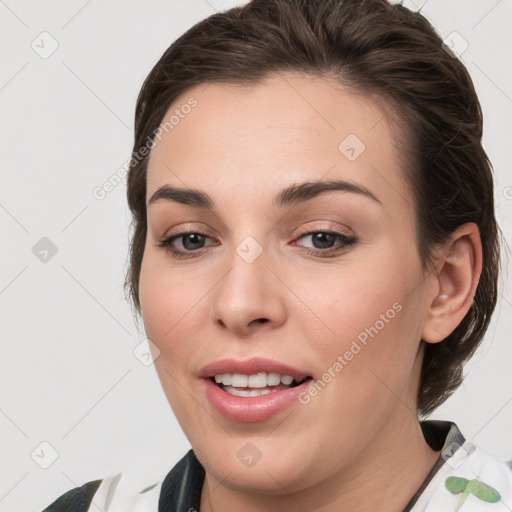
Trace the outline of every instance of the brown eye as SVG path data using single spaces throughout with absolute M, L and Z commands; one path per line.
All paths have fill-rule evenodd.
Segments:
M 330 254 L 333 252 L 337 252 L 354 244 L 357 241 L 355 237 L 348 236 L 342 233 L 334 231 L 327 231 L 313 231 L 302 234 L 298 239 L 303 239 L 311 237 L 313 248 L 306 251 L 306 252 L 317 255 L 322 256 L 322 254 Z M 339 242 L 337 246 L 336 245 L 337 240 Z
M 158 247 L 164 248 L 167 251 L 174 257 L 180 258 L 195 257 L 195 252 L 202 253 L 201 249 L 204 249 L 204 244 L 206 240 L 210 238 L 207 234 L 190 230 L 189 232 L 181 232 L 165 238 L 158 243 Z M 181 245 L 181 248 L 175 248 L 176 241 L 179 241 L 177 245 Z

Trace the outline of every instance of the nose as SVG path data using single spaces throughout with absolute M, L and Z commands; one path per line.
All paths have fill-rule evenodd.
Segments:
M 244 252 L 238 253 L 235 249 L 227 264 L 229 268 L 212 291 L 212 303 L 211 318 L 216 325 L 229 330 L 238 337 L 246 336 L 259 329 L 273 329 L 285 323 L 286 313 L 283 282 L 277 278 L 275 269 L 270 269 L 265 250 L 253 261 L 245 257 Z

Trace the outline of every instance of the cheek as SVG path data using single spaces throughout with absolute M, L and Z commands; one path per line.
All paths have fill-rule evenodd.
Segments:
M 167 268 L 158 255 L 147 252 L 142 262 L 139 284 L 139 294 L 145 331 L 148 339 L 156 346 L 159 352 L 153 363 L 168 401 L 183 430 L 187 433 L 187 423 L 189 402 L 189 370 L 188 363 L 198 351 L 198 312 L 200 292 L 197 286 L 187 286 L 175 271 Z
M 317 273 L 309 278 L 301 281 L 300 288 L 296 287 L 298 297 L 306 297 L 305 303 L 309 307 L 306 315 L 297 315 L 310 325 L 308 332 L 316 331 L 314 338 L 322 340 L 323 348 L 336 350 L 342 348 L 343 344 L 358 337 L 362 333 L 377 322 L 381 323 L 380 317 L 388 311 L 388 317 L 395 317 L 396 312 L 393 308 L 393 304 L 403 296 L 401 283 L 392 284 L 390 277 L 394 269 L 387 269 L 386 277 L 380 272 L 373 271 L 370 266 L 351 266 L 349 271 L 341 270 L 338 274 L 331 272 L 324 275 Z
M 189 339 L 191 334 L 183 331 L 191 322 L 190 318 L 194 315 L 194 306 L 197 302 L 198 291 L 196 286 L 186 286 L 179 278 L 177 273 L 165 268 L 159 256 L 152 253 L 151 249 L 145 253 L 142 263 L 139 284 L 139 294 L 144 325 L 147 337 L 158 347 L 163 356 L 170 351 L 174 355 L 185 347 L 178 342 L 182 338 Z
M 337 380 L 342 381 L 345 389 L 356 387 L 363 383 L 367 386 L 372 380 L 379 387 L 377 375 L 400 386 L 407 380 L 414 362 L 419 341 L 420 326 L 422 314 L 420 288 L 416 286 L 421 280 L 422 275 L 420 266 L 409 257 L 408 266 L 397 252 L 389 251 L 389 258 L 385 258 L 386 251 L 379 251 L 379 261 L 367 261 L 350 267 L 350 272 L 340 272 L 338 279 L 333 279 L 332 274 L 323 276 L 317 273 L 314 280 L 303 281 L 303 294 L 309 289 L 308 304 L 315 315 L 310 312 L 302 318 L 302 329 L 313 342 L 310 347 L 314 350 L 318 362 L 317 371 L 324 372 L 332 368 L 340 355 L 344 360 L 334 373 L 343 377 Z

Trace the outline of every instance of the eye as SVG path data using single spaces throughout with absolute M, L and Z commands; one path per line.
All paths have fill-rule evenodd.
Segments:
M 329 230 L 324 230 L 320 231 L 310 231 L 303 234 L 297 240 L 306 239 L 310 237 L 314 248 L 306 250 L 307 253 L 320 256 L 330 255 L 333 253 L 338 253 L 344 249 L 355 244 L 357 240 L 355 237 L 346 235 L 346 234 L 340 232 Z M 339 242 L 338 246 L 335 245 L 337 241 Z
M 188 231 L 175 234 L 159 241 L 158 246 L 159 247 L 163 248 L 170 253 L 173 257 L 180 258 L 194 257 L 197 252 L 204 248 L 205 240 L 211 238 L 205 233 L 194 231 Z M 179 243 L 184 249 L 175 249 L 174 247 L 175 241 L 178 241 L 182 239 Z

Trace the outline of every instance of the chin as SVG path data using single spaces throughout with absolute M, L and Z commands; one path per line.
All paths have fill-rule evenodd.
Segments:
M 227 439 L 225 444 L 219 442 L 214 449 L 210 443 L 203 448 L 196 447 L 194 451 L 208 474 L 223 485 L 234 490 L 275 495 L 281 495 L 291 492 L 295 492 L 314 484 L 311 480 L 311 476 L 315 475 L 320 479 L 319 471 L 313 470 L 305 460 L 308 456 L 298 447 L 285 447 L 282 442 L 261 438 L 255 440 L 253 445 L 248 436 L 245 440 L 233 438 Z M 289 456 L 290 452 L 294 454 L 293 458 Z

